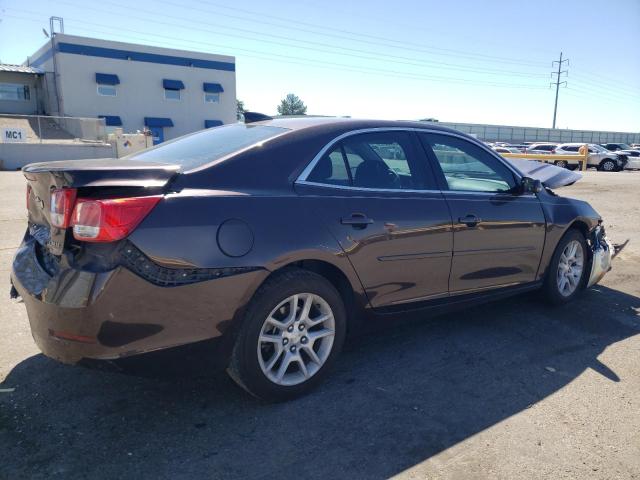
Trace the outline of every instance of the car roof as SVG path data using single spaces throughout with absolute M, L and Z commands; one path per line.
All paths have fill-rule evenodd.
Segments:
M 600 146 L 602 145 L 592 143 L 584 142 L 568 142 L 570 143 L 565 143 L 558 145 L 561 146 L 580 146 L 585 145 L 585 143 L 590 146 L 595 146 L 593 145 Z
M 346 131 L 351 130 L 371 128 L 407 128 L 426 129 L 447 132 L 452 132 L 465 135 L 461 132 L 447 127 L 441 126 L 434 122 L 428 122 L 404 120 L 391 120 L 359 119 L 339 117 L 320 117 L 307 116 L 303 117 L 277 117 L 272 119 L 251 123 L 257 125 L 264 125 L 285 128 L 292 130 L 313 129 L 323 130 L 326 129 L 342 128 Z

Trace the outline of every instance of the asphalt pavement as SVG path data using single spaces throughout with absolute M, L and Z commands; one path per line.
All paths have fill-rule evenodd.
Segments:
M 8 299 L 10 261 L 25 229 L 25 185 L 19 172 L 0 172 L 0 479 L 59 478 L 71 479 L 164 478 L 258 479 L 281 478 L 333 479 L 432 478 L 470 479 L 561 478 L 640 478 L 640 173 L 587 173 L 582 181 L 557 193 L 588 200 L 603 216 L 610 236 L 615 243 L 629 242 L 602 283 L 588 291 L 572 304 L 554 309 L 540 302 L 534 293 L 443 316 L 398 317 L 374 324 L 366 334 L 350 340 L 334 371 L 320 389 L 302 399 L 282 404 L 264 404 L 250 397 L 220 371 L 207 344 L 165 353 L 127 363 L 122 371 L 61 365 L 41 355 L 31 338 L 24 304 Z

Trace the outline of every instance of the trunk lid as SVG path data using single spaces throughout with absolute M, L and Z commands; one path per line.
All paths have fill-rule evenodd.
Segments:
M 79 196 L 85 196 L 94 191 L 119 189 L 147 189 L 155 191 L 163 189 L 179 172 L 179 165 L 131 160 L 99 159 L 95 160 L 79 160 L 37 163 L 24 166 L 23 171 L 28 183 L 27 194 L 29 232 L 54 255 L 62 254 L 68 229 L 58 228 L 51 224 L 51 194 L 55 189 L 74 188 L 79 190 Z

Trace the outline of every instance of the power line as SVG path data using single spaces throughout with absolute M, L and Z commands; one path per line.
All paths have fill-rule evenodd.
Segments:
M 407 72 L 369 67 L 356 67 L 346 64 L 316 60 L 309 62 L 306 58 L 287 55 L 274 54 L 247 49 L 220 45 L 192 40 L 188 40 L 166 35 L 148 33 L 120 27 L 114 31 L 110 26 L 93 22 L 88 22 L 77 19 L 66 17 L 67 21 L 76 21 L 83 25 L 92 25 L 110 30 L 100 31 L 93 28 L 89 29 L 73 25 L 75 29 L 94 33 L 104 33 L 108 35 L 116 35 L 126 38 L 132 38 L 139 41 L 140 39 L 157 43 L 157 40 L 150 40 L 146 37 L 155 37 L 166 39 L 168 44 L 175 48 L 175 42 L 186 44 L 195 44 L 217 48 L 222 47 L 252 53 L 248 57 L 273 61 L 275 56 L 276 61 L 308 66 L 325 68 L 321 65 L 328 65 L 344 71 L 377 75 L 396 78 L 403 78 L 412 80 L 445 82 L 459 84 L 471 84 L 478 86 L 525 89 L 546 89 L 546 87 L 531 85 L 478 81 L 454 77 L 421 75 Z M 4 14 L 8 17 L 38 22 L 38 20 Z M 144 37 L 126 35 L 122 35 L 120 31 L 129 31 Z
M 472 67 L 467 65 L 414 58 L 375 51 L 371 51 L 293 38 L 287 36 L 264 33 L 214 23 L 207 21 L 201 21 L 183 17 L 171 16 L 171 21 L 151 20 L 148 16 L 142 17 L 129 14 L 128 18 L 138 19 L 142 21 L 193 31 L 200 31 L 206 33 L 220 34 L 219 30 L 230 30 L 230 33 L 225 33 L 226 36 L 239 38 L 293 48 L 363 59 L 415 66 L 430 65 L 445 69 L 487 74 L 506 74 L 525 77 L 544 77 L 545 74 L 528 73 L 517 71 L 479 67 Z M 91 7 L 68 0 L 58 0 L 58 3 L 63 3 L 81 7 L 88 10 L 113 15 L 118 15 L 117 11 Z M 194 27 L 194 23 L 209 26 L 216 25 L 216 30 Z M 129 5 L 103 1 L 102 4 L 109 4 L 124 8 Z M 174 23 L 177 19 L 189 23 L 186 25 Z M 275 38 L 288 41 L 266 40 L 261 37 Z M 306 44 L 312 46 L 304 46 L 296 45 L 290 42 Z M 247 36 L 236 32 L 246 32 L 254 36 Z M 22 9 L 23 12 L 38 14 L 39 13 Z M 165 15 L 148 12 L 157 16 L 166 17 Z M 325 48 L 318 48 L 314 46 L 319 46 Z M 10 10 L 20 10 L 12 8 Z
M 205 9 L 194 9 L 201 11 L 257 23 L 270 25 L 307 32 L 308 28 L 296 28 L 291 26 L 291 22 L 313 28 L 322 30 L 317 34 L 328 36 L 327 30 L 346 34 L 352 36 L 357 36 L 377 40 L 377 42 L 365 42 L 386 46 L 391 46 L 386 43 L 381 43 L 380 40 L 393 43 L 400 45 L 394 48 L 400 48 L 423 52 L 431 50 L 443 52 L 443 53 L 429 52 L 436 55 L 444 55 L 448 57 L 455 56 L 472 59 L 485 58 L 490 59 L 495 62 L 518 64 L 518 65 L 541 66 L 546 64 L 546 62 L 536 62 L 504 57 L 451 49 L 416 43 L 403 41 L 377 35 L 365 34 L 337 28 L 326 25 L 320 25 L 302 21 L 299 19 L 293 19 L 236 7 L 232 7 L 210 2 L 207 0 L 200 0 L 199 3 L 228 10 L 240 12 L 259 17 L 256 21 L 245 17 L 233 16 L 216 11 Z M 288 25 L 280 25 L 264 21 L 264 17 L 274 19 L 280 22 L 284 22 Z M 175 3 L 165 1 L 164 3 L 179 5 Z M 422 49 L 415 49 L 416 45 Z
M 558 68 L 557 72 L 552 72 L 552 76 L 556 74 L 556 81 L 550 84 L 556 86 L 555 99 L 554 108 L 552 129 L 556 129 L 556 118 L 559 92 L 559 88 L 561 84 L 567 85 L 567 81 L 561 81 L 561 77 L 563 73 L 567 75 L 568 71 L 562 71 L 562 66 L 565 61 L 568 65 L 569 60 L 567 59 L 563 60 L 561 51 L 559 61 L 552 62 L 552 65 L 556 63 L 558 64 Z

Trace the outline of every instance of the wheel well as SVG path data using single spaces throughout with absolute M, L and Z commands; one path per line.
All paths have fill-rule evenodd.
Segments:
M 567 231 L 570 229 L 574 229 L 577 230 L 582 233 L 584 237 L 588 240 L 589 238 L 589 229 L 588 225 L 584 222 L 580 220 L 577 220 L 573 223 L 572 223 Z
M 337 267 L 325 261 L 308 259 L 310 260 L 303 260 L 290 263 L 272 272 L 265 280 L 287 268 L 297 268 L 311 271 L 326 278 L 338 291 L 344 303 L 348 322 L 347 329 L 349 330 L 353 325 L 358 317 L 356 313 L 355 304 L 355 293 L 349 280 L 345 274 Z

